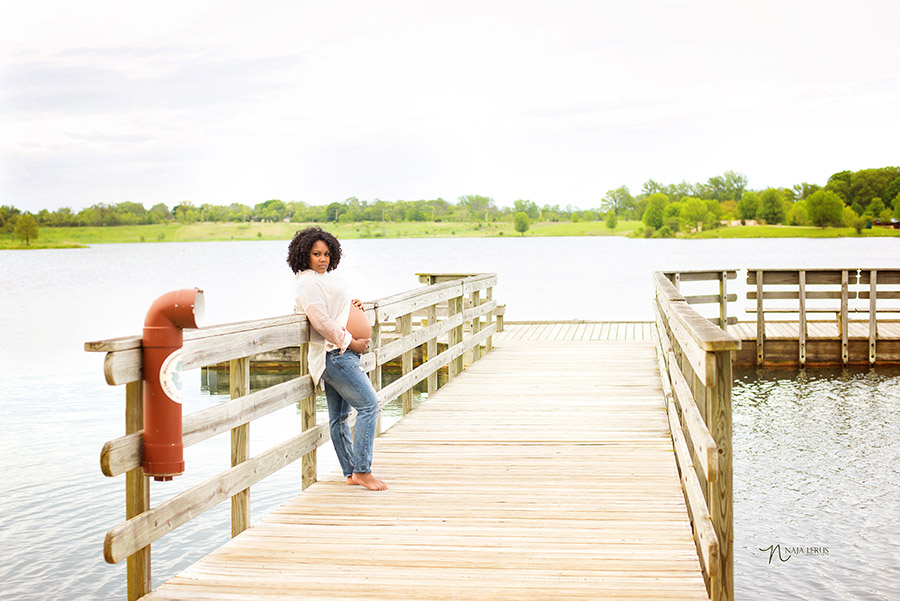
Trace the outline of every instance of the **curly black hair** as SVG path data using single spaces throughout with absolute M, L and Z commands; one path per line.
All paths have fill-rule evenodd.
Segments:
M 316 241 L 321 240 L 329 246 L 330 261 L 327 271 L 331 271 L 337 268 L 341 258 L 341 245 L 335 236 L 317 226 L 313 226 L 297 232 L 289 244 L 287 262 L 295 274 L 310 268 L 309 259 L 312 248 Z

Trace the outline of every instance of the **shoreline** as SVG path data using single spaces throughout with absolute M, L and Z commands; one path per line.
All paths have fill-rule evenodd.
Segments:
M 207 223 L 116 226 L 43 227 L 38 239 L 27 245 L 8 237 L 0 238 L 0 250 L 27 250 L 84 248 L 91 244 L 271 240 L 289 240 L 297 230 L 312 225 L 318 225 L 344 239 L 446 238 L 455 237 L 522 237 L 510 222 L 423 222 L 291 223 L 277 222 L 225 223 Z M 900 237 L 900 230 L 875 226 L 857 234 L 853 228 L 821 228 L 810 226 L 754 226 L 724 227 L 672 238 L 686 240 L 728 238 L 777 238 Z M 630 236 L 641 224 L 637 221 L 622 221 L 611 231 L 602 221 L 590 222 L 536 222 L 525 232 L 524 237 Z

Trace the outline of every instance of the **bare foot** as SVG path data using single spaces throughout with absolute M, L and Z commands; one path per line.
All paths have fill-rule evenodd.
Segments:
M 354 473 L 347 481 L 352 480 L 352 483 L 360 485 L 370 490 L 380 491 L 388 488 L 384 482 L 376 478 L 370 473 Z
M 347 477 L 346 481 L 348 485 L 355 485 L 358 483 L 356 482 L 355 482 L 352 475 L 348 477 Z

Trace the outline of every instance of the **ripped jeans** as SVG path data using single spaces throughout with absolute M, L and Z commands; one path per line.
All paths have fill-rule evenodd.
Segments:
M 331 439 L 344 475 L 348 477 L 354 473 L 371 473 L 375 432 L 380 410 L 376 393 L 360 363 L 359 354 L 348 349 L 343 353 L 336 349 L 326 353 L 325 371 L 322 376 L 327 401 Z M 353 439 L 347 421 L 351 407 L 357 410 Z

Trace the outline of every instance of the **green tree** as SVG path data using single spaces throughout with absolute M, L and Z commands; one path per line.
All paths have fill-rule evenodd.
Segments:
M 718 201 L 737 200 L 741 199 L 748 180 L 746 176 L 732 171 L 726 171 L 723 175 L 711 177 L 705 187 L 709 198 L 712 198 Z
M 642 217 L 642 221 L 646 226 L 658 229 L 663 226 L 666 206 L 668 203 L 668 198 L 666 194 L 662 193 L 654 193 L 647 198 L 647 206 Z
M 844 206 L 842 213 L 842 222 L 845 227 L 854 227 L 859 234 L 865 222 L 864 218 L 860 217 L 851 207 Z
M 898 176 L 886 187 L 881 197 L 885 199 L 885 203 L 890 207 L 896 208 L 897 204 L 897 199 L 900 194 L 900 176 Z
M 664 225 L 653 234 L 653 238 L 672 238 L 675 236 L 675 232 L 667 226 Z
M 525 232 L 529 229 L 531 224 L 531 220 L 527 213 L 523 211 L 517 212 L 514 217 L 514 224 L 515 230 L 523 236 Z
M 174 207 L 173 212 L 178 223 L 185 224 L 193 224 L 199 220 L 199 214 L 197 211 L 195 206 L 190 201 L 185 201 Z
M 458 198 L 460 207 L 464 209 L 468 213 L 467 218 L 473 220 L 479 220 L 484 218 L 487 222 L 489 215 L 498 213 L 494 200 L 491 198 L 478 195 L 466 195 Z
M 792 205 L 788 211 L 786 219 L 789 225 L 806 226 L 810 224 L 810 219 L 808 213 L 807 201 L 801 200 Z
M 900 174 L 900 167 L 886 167 L 873 169 L 865 169 L 853 172 L 850 178 L 850 187 L 853 200 L 858 202 L 866 209 L 875 198 L 891 198 L 885 195 L 887 189 Z
M 703 223 L 710 221 L 708 205 L 702 200 L 695 197 L 686 197 L 683 203 L 680 216 L 681 220 L 686 226 L 686 231 L 701 228 Z
M 540 210 L 536 203 L 532 201 L 522 199 L 514 201 L 513 209 L 513 213 L 524 212 L 533 220 L 537 220 L 540 214 Z
M 615 230 L 617 226 L 617 216 L 615 210 L 609 210 L 606 214 L 605 221 L 606 227 L 611 231 Z
M 868 206 L 864 212 L 864 215 L 875 217 L 879 217 L 880 215 L 886 208 L 881 198 L 877 197 L 872 198 Z
M 601 206 L 604 211 L 614 210 L 618 215 L 633 207 L 635 201 L 628 190 L 627 186 L 622 186 L 616 189 L 608 191 L 602 200 Z
M 794 191 L 800 199 L 805 199 L 815 192 L 821 189 L 821 186 L 814 184 L 810 184 L 806 182 L 801 183 L 793 186 Z
M 36 219 L 32 214 L 26 212 L 17 218 L 14 232 L 17 237 L 25 242 L 26 245 L 30 245 L 30 241 L 38 238 L 39 234 L 39 227 Z
M 757 213 L 757 217 L 764 220 L 769 224 L 774 224 L 783 223 L 786 215 L 785 204 L 783 193 L 780 189 L 770 188 L 760 193 L 760 203 Z
M 7 232 L 12 232 L 16 221 L 21 212 L 20 210 L 10 205 L 0 206 L 0 231 Z
M 405 221 L 415 221 L 420 222 L 429 220 L 429 216 L 419 203 L 413 203 L 406 209 Z
M 810 195 L 805 201 L 807 214 L 811 223 L 823 228 L 827 226 L 840 226 L 843 219 L 843 210 L 845 206 L 840 197 L 835 193 L 829 190 L 818 190 Z
M 257 219 L 270 222 L 277 222 L 287 218 L 290 214 L 284 202 L 278 199 L 271 199 L 254 206 L 254 214 Z
M 340 216 L 340 214 L 346 211 L 346 207 L 337 202 L 333 202 L 326 207 L 325 212 L 325 221 L 330 221 L 337 222 Z
M 741 198 L 738 202 L 737 209 L 739 217 L 743 220 L 754 219 L 756 218 L 759 205 L 759 197 L 755 192 L 749 191 L 744 191 Z

